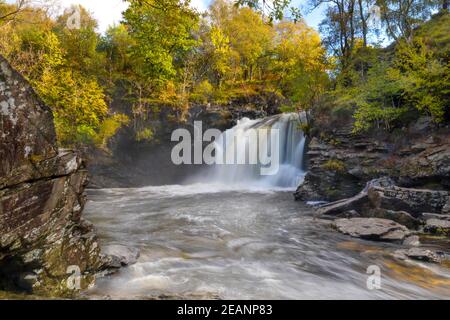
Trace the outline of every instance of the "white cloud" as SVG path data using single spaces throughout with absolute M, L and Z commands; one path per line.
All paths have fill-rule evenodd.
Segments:
M 99 24 L 99 31 L 103 32 L 111 25 L 120 21 L 122 17 L 122 13 L 127 7 L 127 3 L 122 0 L 59 0 L 63 8 L 69 7 L 73 4 L 79 4 L 86 8 L 87 10 L 91 12 Z
M 128 5 L 125 1 L 121 0 L 58 0 L 64 8 L 69 7 L 73 4 L 80 4 L 91 12 L 97 20 L 99 24 L 99 31 L 102 32 L 106 31 L 109 26 L 120 21 L 122 17 L 122 12 L 125 11 Z M 201 12 L 206 10 L 211 0 L 191 0 L 191 5 L 196 8 Z

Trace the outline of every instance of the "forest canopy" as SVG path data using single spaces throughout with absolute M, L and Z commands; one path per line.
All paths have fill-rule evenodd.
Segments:
M 124 125 L 132 126 L 137 140 L 151 140 L 156 129 L 148 126 L 148 119 L 157 115 L 164 108 L 170 108 L 182 122 L 192 104 L 217 105 L 226 104 L 237 97 L 270 92 L 288 101 L 284 111 L 312 110 L 324 108 L 330 113 L 345 109 L 353 116 L 355 133 L 377 127 L 389 130 L 422 115 L 430 116 L 435 126 L 448 121 L 449 87 L 449 16 L 447 0 L 309 0 L 309 11 L 321 6 L 326 10 L 319 32 L 308 26 L 297 9 L 286 1 L 275 2 L 215 0 L 205 14 L 200 14 L 185 0 L 127 0 L 129 7 L 124 13 L 121 23 L 111 26 L 103 35 L 97 31 L 97 22 L 88 11 L 76 5 L 57 16 L 48 4 L 32 5 L 25 0 L 20 0 L 14 5 L 0 0 L 0 52 L 28 79 L 45 102 L 52 108 L 60 144 L 64 146 L 91 144 L 107 149 L 108 140 Z M 383 37 L 394 41 L 386 49 L 381 45 Z M 377 17 L 380 24 L 372 23 Z

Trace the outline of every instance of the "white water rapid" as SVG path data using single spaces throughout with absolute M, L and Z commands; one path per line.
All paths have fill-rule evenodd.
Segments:
M 207 173 L 197 180 L 213 183 L 239 187 L 260 188 L 296 188 L 303 180 L 305 173 L 303 165 L 303 158 L 306 139 L 300 127 L 299 114 L 283 114 L 263 119 L 252 120 L 245 118 L 239 121 L 237 125 L 224 133 L 215 143 L 216 153 L 216 160 L 221 159 L 219 163 L 227 163 L 214 165 Z M 270 174 L 262 174 L 262 168 L 272 167 Z M 252 152 L 257 158 L 252 158 Z

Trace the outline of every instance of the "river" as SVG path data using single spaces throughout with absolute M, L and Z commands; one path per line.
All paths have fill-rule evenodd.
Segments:
M 121 245 L 139 249 L 141 254 L 137 263 L 112 276 L 101 279 L 88 295 L 93 298 L 152 299 L 156 298 L 279 299 L 397 299 L 450 298 L 450 270 L 444 266 L 395 261 L 391 254 L 400 246 L 352 239 L 333 230 L 329 221 L 315 219 L 314 210 L 305 203 L 295 202 L 292 193 L 302 180 L 304 173 L 305 138 L 299 126 L 299 115 L 287 114 L 259 120 L 244 119 L 222 136 L 217 143 L 217 157 L 245 159 L 248 152 L 256 143 L 261 150 L 278 151 L 279 172 L 271 176 L 260 175 L 261 166 L 231 165 L 213 166 L 181 185 L 157 186 L 138 189 L 117 189 L 91 190 L 85 215 L 97 226 L 102 245 Z M 269 128 L 271 133 L 255 140 L 256 134 Z M 379 270 L 380 278 L 373 278 L 367 271 Z M 236 139 L 230 138 L 226 134 L 235 135 Z
M 151 299 L 163 297 L 211 298 L 228 299 L 393 299 L 450 298 L 450 274 L 445 267 L 420 263 L 404 264 L 391 259 L 389 254 L 399 247 L 393 244 L 384 244 L 352 239 L 336 232 L 329 227 L 329 223 L 314 218 L 312 209 L 305 204 L 293 201 L 292 192 L 281 189 L 248 189 L 240 190 L 219 185 L 198 184 L 194 185 L 150 187 L 138 189 L 119 189 L 91 190 L 85 216 L 97 226 L 102 245 L 118 244 L 140 249 L 141 255 L 137 263 L 121 270 L 116 274 L 99 280 L 94 288 L 87 293 L 91 298 L 136 299 Z M 369 290 L 367 286 L 367 268 L 372 265 L 381 267 L 381 290 Z

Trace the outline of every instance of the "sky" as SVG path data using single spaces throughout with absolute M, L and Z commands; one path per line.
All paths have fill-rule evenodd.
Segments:
M 80 4 L 92 13 L 99 23 L 99 32 L 105 32 L 109 25 L 119 22 L 121 19 L 121 14 L 127 7 L 126 3 L 122 0 L 55 0 L 60 3 L 62 7 L 69 7 L 73 4 Z M 305 16 L 307 23 L 311 26 L 317 29 L 323 13 L 322 10 L 318 9 L 311 14 Z M 191 0 L 191 4 L 200 11 L 205 11 L 209 5 L 214 0 Z M 308 0 L 293 0 L 293 5 L 301 7 Z M 17 0 L 6 0 L 10 3 L 13 3 Z

